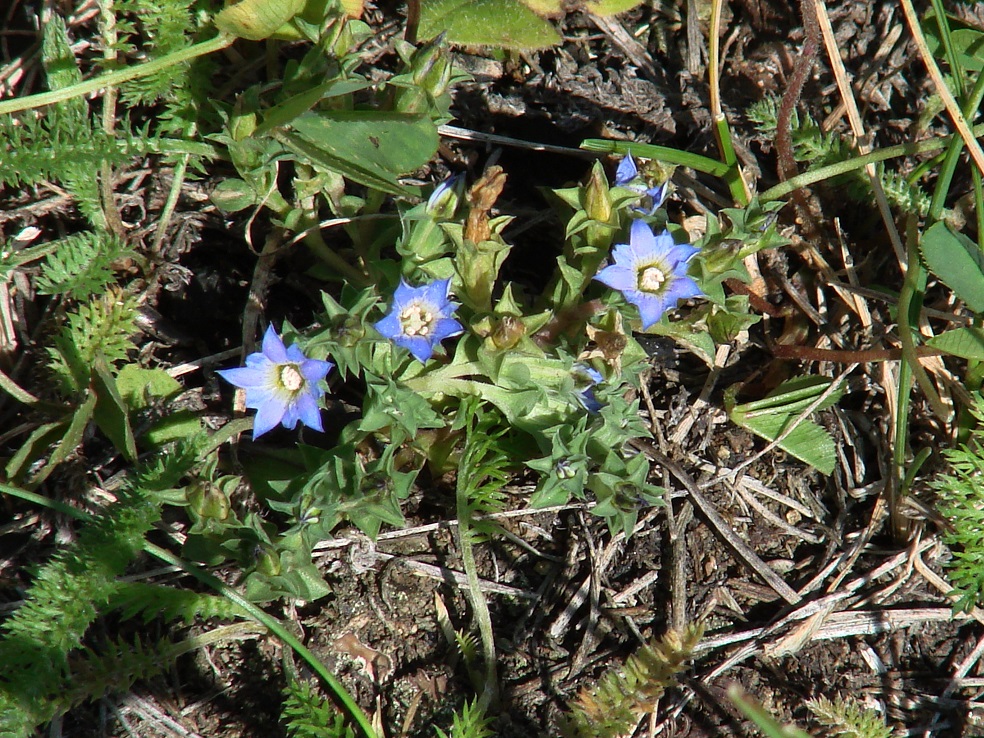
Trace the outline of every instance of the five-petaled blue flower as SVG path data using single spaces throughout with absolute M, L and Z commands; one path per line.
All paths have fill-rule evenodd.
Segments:
M 374 328 L 382 335 L 402 347 L 407 348 L 414 357 L 423 363 L 429 360 L 436 346 L 444 339 L 462 334 L 464 328 L 452 315 L 459 305 L 449 300 L 450 279 L 438 280 L 422 287 L 411 288 L 402 279 L 395 292 L 391 310 L 383 319 L 374 324 Z
M 627 154 L 620 163 L 616 171 L 615 185 L 629 189 L 649 197 L 652 204 L 650 209 L 638 208 L 633 209 L 652 215 L 664 202 L 669 192 L 668 181 L 654 187 L 647 187 L 645 183 L 640 184 L 639 171 L 631 154 Z
M 644 330 L 659 321 L 667 309 L 673 307 L 681 300 L 703 295 L 694 280 L 687 276 L 688 261 L 700 250 L 688 244 L 676 244 L 668 231 L 656 236 L 647 224 L 640 220 L 634 220 L 631 226 L 629 244 L 616 244 L 613 253 L 614 263 L 601 270 L 594 278 L 622 293 L 627 301 L 638 307 Z
M 298 421 L 314 430 L 323 431 L 319 402 L 325 391 L 319 386 L 333 366 L 331 362 L 308 359 L 295 344 L 287 348 L 271 324 L 263 337 L 262 351 L 250 354 L 246 359 L 246 366 L 217 372 L 222 378 L 246 391 L 246 406 L 257 410 L 253 430 L 253 439 L 257 438 L 280 424 L 292 430 Z

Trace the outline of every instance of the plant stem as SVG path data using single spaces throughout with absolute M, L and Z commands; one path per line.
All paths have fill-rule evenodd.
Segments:
M 935 152 L 943 149 L 952 144 L 953 135 L 889 147 L 847 160 L 804 172 L 763 192 L 758 196 L 762 203 L 781 199 L 796 189 L 862 168 L 872 163 L 876 163 L 899 157 Z M 973 128 L 974 135 L 984 135 L 984 124 L 979 124 Z
M 107 87 L 119 85 L 128 81 L 153 74 L 175 65 L 222 49 L 232 44 L 236 39 L 223 33 L 214 38 L 171 53 L 150 62 L 109 72 L 61 89 L 0 102 L 0 116 L 53 104 L 94 92 Z

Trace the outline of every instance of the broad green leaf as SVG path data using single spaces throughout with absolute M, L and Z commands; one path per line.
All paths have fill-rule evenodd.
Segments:
M 804 420 L 783 440 L 778 444 L 779 448 L 828 475 L 832 473 L 836 460 L 836 450 L 832 436 L 820 426 L 809 420 Z M 740 413 L 739 408 L 735 408 L 730 417 L 735 423 L 770 442 L 781 435 L 797 416 L 778 412 L 770 415 L 761 415 L 751 418 Z
M 937 222 L 922 234 L 920 246 L 927 268 L 946 285 L 951 288 L 956 296 L 967 304 L 968 308 L 977 313 L 984 313 L 984 255 L 977 245 L 964 235 L 953 233 L 944 222 Z
M 949 36 L 954 49 L 957 62 L 967 71 L 979 71 L 984 69 L 984 33 L 968 24 L 955 16 L 947 14 L 946 20 Z M 940 28 L 934 9 L 930 8 L 924 17 L 922 27 L 926 36 L 927 44 L 932 54 L 938 58 L 945 59 L 945 49 L 941 37 Z
M 333 155 L 380 168 L 395 174 L 406 174 L 426 164 L 437 149 L 438 137 L 436 128 L 428 117 L 380 111 L 327 111 L 312 113 L 298 117 L 291 126 L 295 132 Z
M 800 414 L 830 386 L 831 381 L 828 377 L 814 376 L 804 376 L 790 379 L 784 382 L 765 398 L 741 405 L 745 412 L 751 415 L 756 415 L 777 410 L 790 414 Z M 825 409 L 835 404 L 843 394 L 843 389 L 839 387 L 833 392 L 818 406 L 817 410 Z
M 162 369 L 146 369 L 134 364 L 128 364 L 121 368 L 116 379 L 116 386 L 120 395 L 128 407 L 132 409 L 143 409 L 149 407 L 152 403 L 154 398 L 161 399 L 166 399 L 182 391 L 182 385 Z
M 371 85 L 367 81 L 357 80 L 334 79 L 293 96 L 264 112 L 263 121 L 252 134 L 259 137 L 273 128 L 288 125 L 298 117 L 309 110 L 319 101 L 353 93 L 365 89 Z
M 108 437 L 128 461 L 135 461 L 137 456 L 136 444 L 132 428 L 129 422 L 127 407 L 120 395 L 115 380 L 105 359 L 100 354 L 93 364 L 92 385 L 97 397 L 93 418 L 100 429 Z
M 304 9 L 305 0 L 244 0 L 225 8 L 215 16 L 215 24 L 222 32 L 253 41 L 269 38 L 282 26 Z
M 523 4 L 541 16 L 551 16 L 555 17 L 563 14 L 564 10 L 563 4 L 563 0 L 522 0 Z
M 597 2 L 588 0 L 586 7 L 588 11 L 596 15 L 603 16 L 609 16 L 622 13 L 632 9 L 641 4 L 641 0 L 597 0 Z
M 787 380 L 765 399 L 739 405 L 733 405 L 733 395 L 725 397 L 730 419 L 738 425 L 771 442 L 783 434 L 805 409 L 811 404 L 830 386 L 831 379 L 823 377 L 806 376 Z M 778 446 L 788 453 L 826 474 L 832 474 L 836 460 L 836 449 L 833 438 L 824 428 L 805 418 Z M 843 393 L 839 387 L 827 397 L 818 409 L 828 407 L 836 402 Z
M 210 198 L 215 206 L 227 213 L 234 213 L 256 204 L 260 199 L 252 186 L 240 178 L 229 178 L 219 183 L 211 193 Z
M 549 21 L 542 18 L 518 0 L 424 0 L 421 5 L 420 38 L 429 40 L 444 32 L 449 42 L 462 45 L 485 45 L 518 50 L 540 49 L 558 45 L 562 37 Z
M 928 340 L 927 345 L 953 355 L 972 360 L 984 361 L 984 329 L 977 327 L 963 327 L 947 331 Z
M 146 369 L 130 363 L 121 369 L 116 379 L 116 387 L 126 407 L 132 411 L 150 407 L 155 400 L 164 400 L 182 392 L 182 385 L 162 369 Z M 197 414 L 186 409 L 166 414 L 140 435 L 142 442 L 157 447 L 171 441 L 188 438 L 201 431 L 201 424 Z
M 392 194 L 403 194 L 403 188 L 395 178 L 425 165 L 437 149 L 438 139 L 436 128 L 430 119 L 423 116 L 373 111 L 327 111 L 306 113 L 294 120 L 291 131 L 276 133 L 276 137 L 296 154 L 306 159 L 316 166 L 335 171 L 352 180 Z
M 969 28 L 951 31 L 951 39 L 955 49 L 958 61 L 967 71 L 981 71 L 984 67 L 984 33 L 978 30 Z

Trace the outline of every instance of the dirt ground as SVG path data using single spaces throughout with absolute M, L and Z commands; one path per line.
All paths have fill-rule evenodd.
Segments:
M 926 468 L 905 511 L 910 536 L 902 541 L 890 535 L 885 487 L 891 456 L 888 392 L 897 365 L 862 361 L 848 373 L 850 392 L 822 421 L 839 443 L 838 469 L 828 478 L 775 450 L 728 422 L 721 397 L 729 386 L 755 398 L 803 369 L 837 377 L 847 363 L 799 363 L 773 357 L 774 342 L 841 348 L 892 345 L 893 305 L 871 291 L 847 297 L 830 286 L 816 266 L 826 262 L 842 279 L 849 260 L 862 287 L 898 288 L 902 276 L 871 203 L 851 201 L 831 186 L 807 192 L 806 210 L 787 206 L 780 217 L 791 247 L 760 257 L 759 297 L 773 309 L 709 369 L 701 360 L 659 340 L 647 344 L 653 355 L 640 406 L 655 436 L 641 451 L 652 454 L 660 483 L 670 490 L 669 506 L 641 511 L 639 529 L 626 540 L 578 505 L 547 511 L 525 510 L 531 479 L 516 477 L 502 536 L 478 548 L 500 656 L 503 705 L 496 736 L 558 736 L 558 718 L 578 691 L 667 629 L 700 621 L 706 630 L 690 668 L 638 727 L 637 736 L 757 736 L 725 694 L 735 683 L 775 715 L 824 735 L 803 705 L 808 698 L 849 698 L 885 716 L 901 736 L 983 735 L 980 652 L 984 639 L 979 613 L 954 619 L 942 571 L 948 553 L 938 540 Z M 455 628 L 471 626 L 452 532 L 453 494 L 438 479 L 408 502 L 408 530 L 385 532 L 375 543 L 347 528 L 316 553 L 333 593 L 318 603 L 274 607 L 387 729 L 386 736 L 431 736 L 474 691 L 437 619 L 445 607 Z M 499 60 L 460 50 L 458 63 L 475 77 L 456 91 L 453 125 L 475 132 L 576 148 L 584 137 L 607 137 L 650 142 L 717 156 L 709 111 L 706 54 L 688 44 L 684 6 L 660 0 L 608 21 L 577 11 L 565 20 L 563 47 Z M 67 714 L 54 731 L 64 736 L 279 736 L 285 653 L 273 639 L 253 636 L 184 656 L 168 675 Z M 241 241 L 243 222 L 222 216 L 205 198 L 212 184 L 206 178 L 186 185 L 167 255 L 176 279 L 149 304 L 158 328 L 175 338 L 167 348 L 147 337 L 146 353 L 175 364 L 237 347 L 240 339 L 239 315 L 221 306 L 245 304 L 254 259 Z M 827 2 L 826 6 L 873 147 L 909 141 L 932 90 L 896 1 Z M 735 0 L 725 20 L 722 104 L 736 135 L 743 167 L 760 192 L 779 181 L 774 142 L 756 131 L 744 112 L 767 93 L 783 95 L 803 45 L 799 4 L 780 0 Z M 478 173 L 493 156 L 510 176 L 499 210 L 525 217 L 547 210 L 539 188 L 564 186 L 586 175 L 591 160 L 446 136 L 441 151 L 446 167 Z M 801 96 L 800 108 L 832 131 L 850 131 L 823 49 Z M 563 226 L 547 220 L 515 236 L 508 276 L 534 283 Z M 303 323 L 318 306 L 316 292 L 282 264 L 270 294 L 267 317 Z M 688 226 L 729 194 L 720 182 L 680 171 L 671 215 Z M 11 569 L 50 552 L 64 523 L 43 516 L 0 545 Z M 132 217 L 151 229 L 170 176 L 151 161 L 131 189 Z M 34 212 L 27 194 L 7 191 L 0 223 L 7 233 L 39 221 L 74 217 L 68 208 Z M 950 430 L 938 426 L 916 393 L 912 446 L 946 444 Z M 226 412 L 213 376 L 192 376 L 192 404 L 217 417 Z M 394 8 L 369 8 L 367 21 L 393 35 Z M 984 3 L 958 9 L 983 26 Z M 765 566 L 786 588 L 760 576 Z

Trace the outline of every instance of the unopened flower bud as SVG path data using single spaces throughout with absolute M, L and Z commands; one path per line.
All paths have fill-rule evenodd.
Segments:
M 591 219 L 607 224 L 612 216 L 612 207 L 609 192 L 608 182 L 600 162 L 596 162 L 593 168 L 584 192 L 584 210 Z
M 500 350 L 507 350 L 512 348 L 522 339 L 525 334 L 526 330 L 525 326 L 520 319 L 509 315 L 504 315 L 498 322 L 491 334 L 491 340 L 495 347 Z
M 572 479 L 577 475 L 577 471 L 570 462 L 569 460 L 564 459 L 557 462 L 554 467 L 557 477 L 564 480 L 568 480 Z
M 187 499 L 195 513 L 202 518 L 208 518 L 221 521 L 226 519 L 229 515 L 230 509 L 230 503 L 225 493 L 218 486 L 205 482 L 200 482 L 191 486 L 187 492 Z
M 465 183 L 464 175 L 460 173 L 450 177 L 437 186 L 427 201 L 426 214 L 435 220 L 449 220 L 453 218 L 461 200 Z
M 266 546 L 258 545 L 255 550 L 256 562 L 257 571 L 267 576 L 275 576 L 280 574 L 282 570 L 281 561 L 275 550 Z
M 342 315 L 336 322 L 333 333 L 335 338 L 339 344 L 347 348 L 355 347 L 364 337 L 366 333 L 364 324 L 358 317 L 351 315 Z
M 452 75 L 452 64 L 441 36 L 430 43 L 419 48 L 413 55 L 411 61 L 413 81 L 433 98 L 440 96 L 448 89 Z

